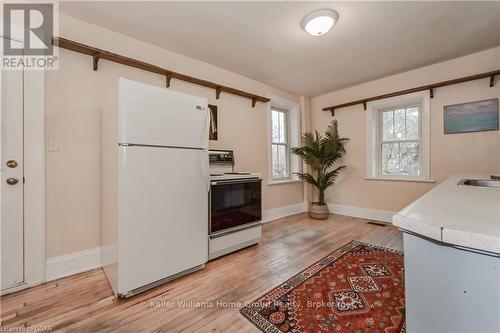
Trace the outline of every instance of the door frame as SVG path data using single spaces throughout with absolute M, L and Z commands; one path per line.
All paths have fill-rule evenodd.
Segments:
M 24 175 L 25 179 L 24 190 L 24 283 L 20 285 L 0 291 L 2 295 L 44 283 L 45 279 L 46 254 L 45 241 L 46 222 L 45 217 L 45 70 L 24 70 Z

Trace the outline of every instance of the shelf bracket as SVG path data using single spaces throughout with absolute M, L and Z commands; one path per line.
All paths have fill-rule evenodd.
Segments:
M 334 108 L 332 108 L 330 109 L 332 117 L 336 116 L 335 115 Z
M 430 96 L 430 98 L 434 98 L 434 89 L 432 86 L 429 90 Z
M 93 70 L 96 71 L 97 71 L 98 67 L 99 58 L 99 53 L 97 52 L 93 54 Z
M 495 75 L 491 75 L 493 76 L 490 76 L 490 80 L 489 87 L 494 87 L 495 83 Z
M 252 97 L 252 108 L 254 108 L 258 99 L 256 98 L 258 97 Z
M 222 90 L 222 88 L 218 87 L 216 89 L 216 99 L 218 100 L 220 96 L 220 94 Z
M 165 74 L 166 80 L 166 87 L 168 88 L 170 87 L 171 79 L 172 78 L 171 73 L 167 73 Z
M 362 102 L 365 112 L 367 109 L 367 102 L 365 101 Z

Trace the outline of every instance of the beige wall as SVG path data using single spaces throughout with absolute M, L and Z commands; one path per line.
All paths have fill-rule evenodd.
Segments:
M 117 89 L 117 80 L 120 76 L 164 87 L 164 77 L 101 60 L 97 73 L 92 71 L 91 57 L 60 49 L 59 70 L 47 72 L 46 82 L 46 128 L 47 150 L 51 139 L 59 142 L 59 152 L 46 152 L 47 258 L 101 246 L 101 143 L 103 134 L 101 130 L 102 118 L 109 109 L 114 107 L 108 97 L 108 93 Z M 260 172 L 264 178 L 263 195 L 263 206 L 264 210 L 303 202 L 303 189 L 301 183 L 267 186 L 268 169 L 267 150 L 267 125 L 266 104 L 260 102 L 252 109 L 250 100 L 223 93 L 219 100 L 215 100 L 215 92 L 210 89 L 172 80 L 171 89 L 207 98 L 211 104 L 219 105 L 219 140 L 211 142 L 211 148 L 235 149 L 236 169 Z M 264 96 L 272 94 L 300 104 L 300 97 L 222 69 L 86 23 L 68 16 L 60 15 L 60 36 L 156 64 L 186 74 L 213 81 Z
M 500 173 L 500 131 L 495 131 L 463 134 L 443 135 L 443 106 L 448 105 L 491 98 L 500 97 L 500 82 L 490 89 L 488 79 L 465 83 L 435 89 L 434 97 L 431 101 L 431 178 L 440 182 L 454 172 L 469 172 Z M 436 184 L 409 182 L 364 180 L 366 173 L 366 127 L 365 112 L 362 105 L 335 110 L 335 117 L 338 121 L 341 135 L 351 138 L 344 163 L 348 168 L 331 190 L 327 192 L 328 201 L 332 203 L 393 211 L 399 210 L 432 188 Z M 500 69 L 500 47 L 464 57 L 388 77 L 316 97 L 311 99 L 311 108 L 312 128 L 322 132 L 332 118 L 329 112 L 322 112 L 322 108 L 333 105 L 422 85 L 493 70 Z
M 102 118 L 109 107 L 108 91 L 116 88 L 117 79 L 121 76 L 155 85 L 164 86 L 164 77 L 101 60 L 97 73 L 91 70 L 92 62 L 90 57 L 60 49 L 59 70 L 48 72 L 46 82 L 46 126 L 47 150 L 51 139 L 59 142 L 59 152 L 46 152 L 47 257 L 52 257 L 101 246 L 101 168 Z M 307 110 L 310 105 L 311 115 L 302 115 L 303 127 L 324 130 L 331 118 L 329 113 L 320 111 L 323 107 L 351 100 L 434 82 L 500 68 L 500 48 L 495 49 L 396 75 L 310 99 L 297 96 L 222 69 L 86 23 L 60 14 L 60 36 L 153 63 L 177 71 L 263 95 L 273 94 L 301 104 Z M 500 96 L 500 83 L 489 89 L 487 79 L 437 89 L 431 103 L 431 177 L 439 182 L 452 173 L 461 171 L 486 172 L 500 172 L 500 136 L 499 131 L 449 135 L 442 135 L 442 106 Z M 342 134 L 351 138 L 345 163 L 349 168 L 328 193 L 328 202 L 393 211 L 398 210 L 433 187 L 433 184 L 365 180 L 365 143 L 366 135 L 365 116 L 361 105 L 336 111 Z M 210 144 L 212 148 L 235 149 L 237 169 L 261 172 L 266 185 L 268 175 L 267 146 L 267 124 L 266 105 L 259 102 L 253 110 L 249 100 L 223 93 L 218 101 L 213 90 L 173 80 L 171 89 L 203 97 L 219 107 L 219 140 Z M 304 200 L 302 184 L 263 186 L 264 210 L 299 203 Z

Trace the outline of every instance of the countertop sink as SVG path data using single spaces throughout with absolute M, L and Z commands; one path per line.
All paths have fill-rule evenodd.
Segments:
M 474 179 L 461 179 L 458 183 L 459 186 L 468 186 L 483 187 L 487 187 L 500 188 L 500 180 L 494 180 Z

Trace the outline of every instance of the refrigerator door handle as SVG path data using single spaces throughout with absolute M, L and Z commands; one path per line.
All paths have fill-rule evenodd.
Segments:
M 203 147 L 207 149 L 208 151 L 209 145 L 209 135 L 211 116 L 211 112 L 209 111 L 206 112 L 205 126 L 204 133 L 206 133 L 206 134 L 203 139 Z M 208 110 L 208 107 L 207 108 Z
M 156 148 L 175 149 L 179 149 L 198 150 L 207 150 L 204 148 L 198 147 L 178 146 L 158 145 L 141 144 L 131 143 L 118 143 L 119 146 L 124 147 L 145 147 Z
M 209 194 L 211 185 L 210 184 L 209 168 L 208 155 L 208 150 L 205 150 L 205 154 L 203 154 L 202 162 L 202 166 L 201 166 L 203 174 L 204 174 L 205 178 L 205 182 L 207 186 L 207 194 L 208 192 Z

